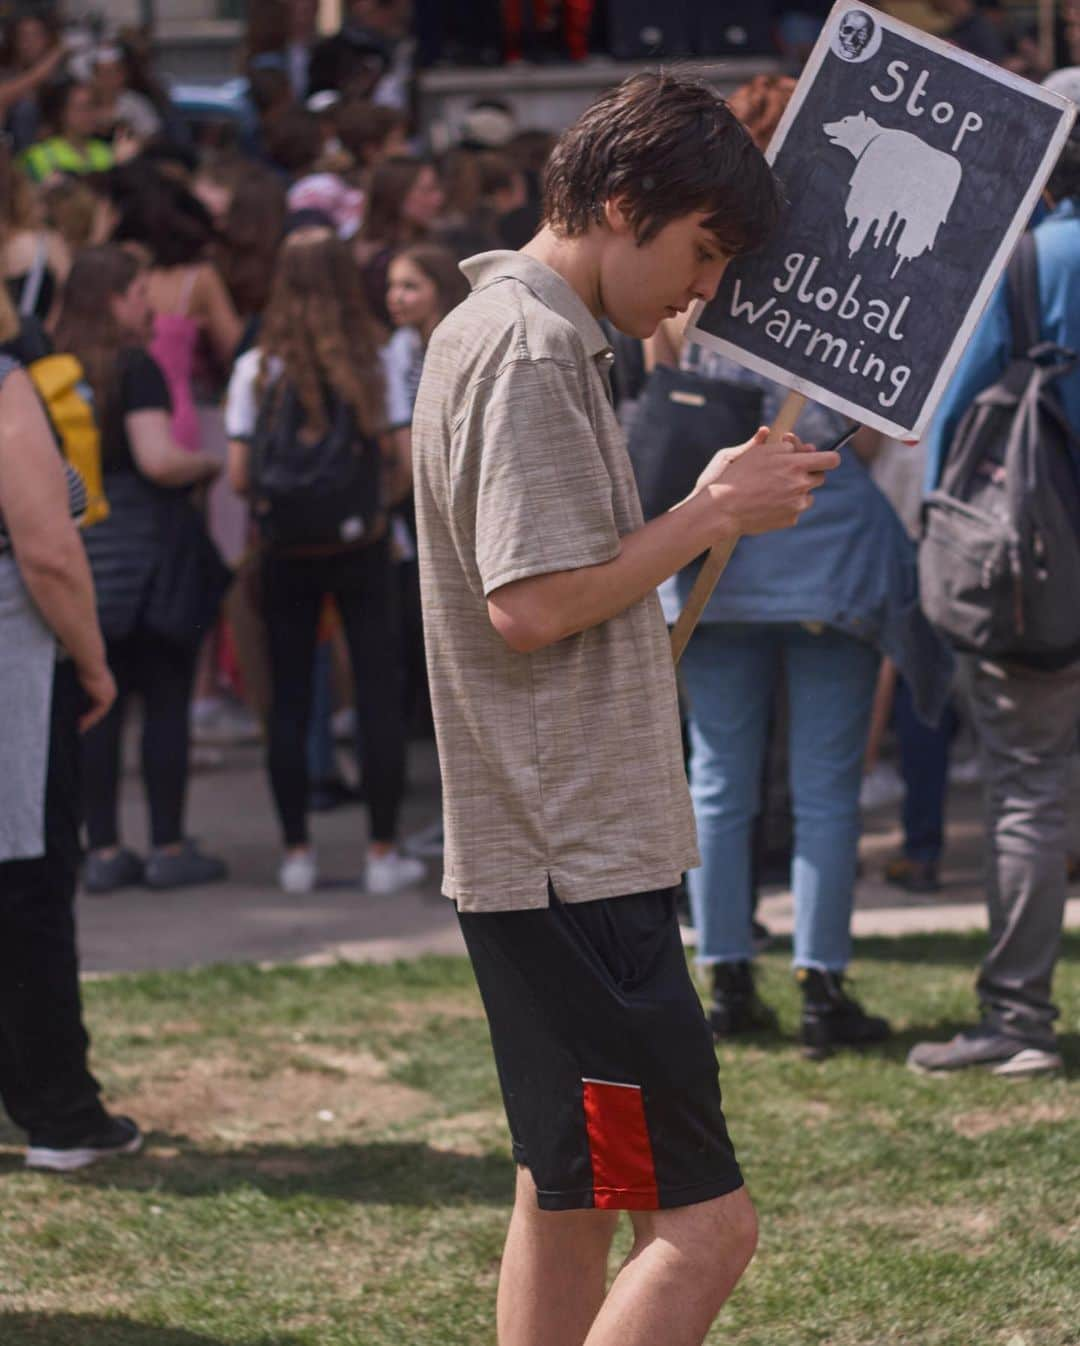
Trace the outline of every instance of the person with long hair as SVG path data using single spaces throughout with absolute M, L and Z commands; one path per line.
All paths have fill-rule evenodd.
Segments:
M 355 246 L 355 256 L 363 271 L 365 285 L 372 310 L 378 319 L 389 327 L 389 315 L 386 308 L 386 278 L 391 257 L 402 248 L 427 239 L 444 205 L 444 194 L 435 168 L 424 159 L 396 155 L 377 164 L 371 176 L 364 222 Z
M 221 276 L 207 256 L 214 236 L 212 219 L 199 200 L 178 183 L 149 166 L 136 164 L 122 171 L 130 181 L 130 191 L 122 201 L 113 241 L 137 244 L 146 249 L 151 264 L 147 278 L 149 300 L 154 317 L 154 336 L 149 350 L 165 374 L 173 404 L 173 432 L 179 444 L 194 451 L 202 446 L 193 383 L 197 346 L 204 335 L 221 368 L 229 369 L 242 333 L 241 323 Z
M 403 249 L 392 257 L 388 270 L 386 304 L 395 329 L 386 347 L 387 406 L 388 426 L 409 436 L 413 409 L 427 345 L 436 326 L 468 293 L 468 285 L 452 252 L 439 244 L 421 243 Z
M 192 189 L 212 214 L 216 233 L 213 256 L 241 320 L 250 328 L 253 319 L 262 313 L 267 303 L 286 214 L 286 190 L 279 175 L 261 165 L 237 157 L 201 166 Z
M 427 346 L 436 327 L 468 295 L 468 284 L 452 252 L 437 244 L 421 243 L 403 250 L 392 258 L 388 272 L 387 306 L 396 328 L 384 351 L 387 421 L 390 432 L 394 435 L 400 460 L 411 478 L 411 421 Z M 416 558 L 416 523 L 411 492 L 396 511 L 395 528 L 407 530 L 399 551 L 398 569 L 402 619 L 402 657 L 405 680 L 405 708 L 411 724 L 429 717 L 418 564 Z
M 84 178 L 63 177 L 41 187 L 41 200 L 47 227 L 58 235 L 65 245 L 69 256 L 96 241 L 94 235 L 101 219 L 104 203 Z
M 46 226 L 41 204 L 32 185 L 16 166 L 8 146 L 0 143 L 0 262 L 6 287 L 16 308 L 22 316 L 32 316 L 43 323 L 56 313 L 61 291 L 70 269 L 70 253 L 62 237 Z
M 364 886 L 370 893 L 389 893 L 421 879 L 425 867 L 397 852 L 396 837 L 404 787 L 405 743 L 397 639 L 397 620 L 385 511 L 358 539 L 314 546 L 267 545 L 261 579 L 273 688 L 268 721 L 268 769 L 285 846 L 278 879 L 287 893 L 310 893 L 318 879 L 317 865 L 308 830 L 308 774 L 306 746 L 311 711 L 313 667 L 321 609 L 327 595 L 334 597 L 344 629 L 354 674 L 359 753 L 363 764 L 371 826 Z M 300 454 L 326 437 L 331 410 L 344 407 L 368 453 L 376 443 L 388 459 L 379 350 L 381 332 L 371 315 L 352 255 L 330 226 L 313 226 L 292 232 L 283 245 L 257 345 L 237 361 L 227 398 L 227 426 L 230 437 L 230 478 L 239 493 L 254 487 L 252 442 L 261 423 L 283 413 L 287 392 L 299 403 L 302 418 L 290 449 Z M 387 497 L 402 493 L 402 482 L 388 481 Z
M 158 889 L 219 880 L 226 874 L 224 863 L 202 853 L 185 835 L 183 825 L 188 774 L 189 704 L 202 620 L 193 620 L 194 629 L 179 632 L 158 613 L 163 585 L 191 538 L 169 527 L 190 488 L 213 479 L 220 467 L 211 457 L 179 447 L 172 433 L 169 390 L 162 372 L 145 347 L 152 319 L 147 277 L 132 253 L 114 245 L 86 249 L 75 261 L 55 334 L 57 349 L 75 355 L 83 365 L 101 435 L 102 463 L 110 516 L 86 533 L 109 664 L 120 690 L 116 705 L 84 739 L 85 804 L 89 849 L 84 881 L 88 892 L 103 893 L 141 882 Z M 143 699 L 142 773 L 150 811 L 151 853 L 146 861 L 120 844 L 118 821 L 121 743 L 125 709 L 133 692 Z

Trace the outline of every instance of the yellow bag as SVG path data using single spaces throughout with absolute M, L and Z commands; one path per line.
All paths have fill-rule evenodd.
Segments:
M 85 375 L 79 359 L 69 354 L 53 354 L 34 361 L 28 367 L 28 371 L 43 401 L 52 424 L 60 440 L 64 456 L 81 477 L 87 492 L 88 506 L 79 523 L 82 528 L 90 527 L 108 518 L 109 506 L 104 493 L 99 430 L 86 389 Z

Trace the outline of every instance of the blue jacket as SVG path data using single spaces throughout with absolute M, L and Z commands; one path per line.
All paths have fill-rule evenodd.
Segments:
M 919 606 L 915 548 L 894 510 L 850 447 L 842 450 L 842 463 L 816 494 L 814 505 L 793 529 L 742 539 L 703 614 L 703 622 L 819 622 L 867 642 L 892 659 L 911 688 L 916 708 L 924 719 L 935 724 L 948 700 L 954 668 L 952 653 L 928 623 Z M 774 420 L 785 390 L 718 357 L 707 356 L 699 372 L 738 382 L 757 381 L 765 390 L 763 420 Z M 846 425 L 844 419 L 812 403 L 797 423 L 798 432 L 805 441 L 822 445 Z M 673 623 L 686 600 L 697 574 L 697 565 L 687 568 L 660 587 L 666 619 Z
M 999 379 L 1011 358 L 1012 342 L 1006 283 L 1002 281 L 995 291 L 946 390 L 928 434 L 925 485 L 927 492 L 938 485 L 947 452 L 960 420 L 976 395 Z M 1043 339 L 1080 352 L 1080 213 L 1076 199 L 1063 200 L 1035 229 Z M 1080 363 L 1057 382 L 1064 410 L 1072 426 L 1080 432 Z

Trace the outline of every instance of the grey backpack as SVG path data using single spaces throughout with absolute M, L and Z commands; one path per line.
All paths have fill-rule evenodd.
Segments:
M 927 617 L 957 649 L 1041 665 L 1063 664 L 1080 655 L 1080 482 L 1074 456 L 1080 441 L 1065 416 L 1052 384 L 1077 361 L 1075 353 L 1041 340 L 1035 239 L 1026 233 L 1007 269 L 1008 298 L 1013 330 L 1013 356 L 1001 378 L 978 395 L 963 416 L 948 451 L 940 484 L 925 500 L 919 558 L 920 598 Z

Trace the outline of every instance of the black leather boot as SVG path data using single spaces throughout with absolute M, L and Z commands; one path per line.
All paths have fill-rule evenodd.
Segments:
M 755 988 L 753 967 L 749 961 L 719 963 L 712 965 L 712 998 L 708 1018 L 716 1040 L 749 1033 L 775 1030 L 777 1023 L 776 1013 L 759 999 Z
M 807 1057 L 818 1058 L 826 1056 L 836 1047 L 860 1047 L 884 1042 L 891 1034 L 890 1024 L 884 1018 L 868 1015 L 859 1003 L 845 992 L 843 974 L 808 968 L 798 968 L 795 975 L 803 994 L 801 1037 Z

